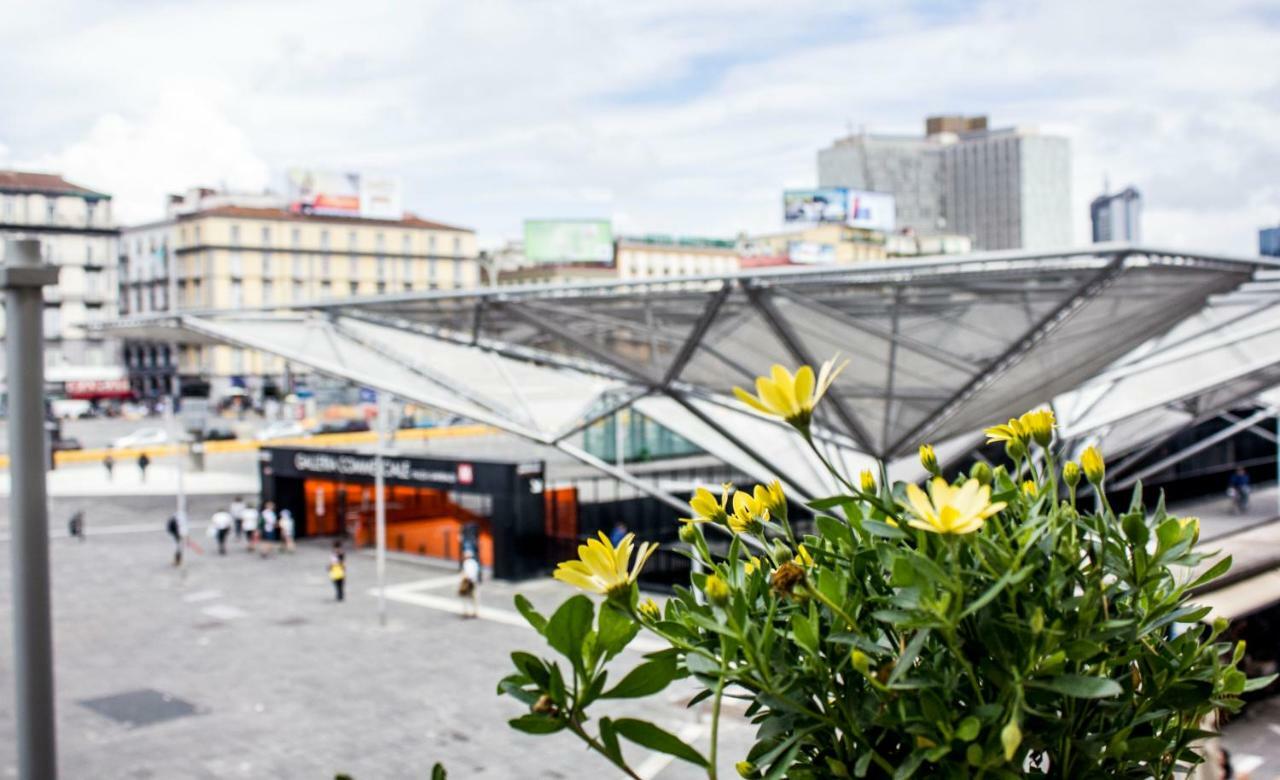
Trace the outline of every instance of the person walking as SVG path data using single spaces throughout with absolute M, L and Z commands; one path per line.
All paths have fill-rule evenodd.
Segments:
M 1251 487 L 1249 477 L 1245 467 L 1237 467 L 1229 479 L 1228 494 L 1232 499 L 1234 510 L 1242 514 L 1247 511 Z
M 233 519 L 235 539 L 238 541 L 242 538 L 244 531 L 244 516 L 246 505 L 241 496 L 235 496 L 229 506 L 229 512 Z
M 462 578 L 459 585 L 458 593 L 462 600 L 462 607 L 461 616 L 465 619 L 478 618 L 479 596 L 480 566 L 474 553 L 468 551 L 464 556 L 462 567 Z
M 264 504 L 261 514 L 261 538 L 259 542 L 259 549 L 261 556 L 265 558 L 269 556 L 272 549 L 271 542 L 276 541 L 277 525 L 277 515 L 273 502 L 269 501 Z
M 183 552 L 188 532 L 188 524 L 185 514 L 180 512 L 175 512 L 169 519 L 166 525 L 166 530 L 173 539 L 175 547 L 174 549 L 173 566 L 182 566 Z
M 69 535 L 73 538 L 78 538 L 82 543 L 85 539 L 84 532 L 84 512 L 78 509 L 70 518 L 68 524 L 68 529 Z
M 107 474 L 108 481 L 113 482 L 113 473 L 115 462 L 111 453 L 107 452 L 102 461 Z
M 625 522 L 621 520 L 617 520 L 609 536 L 611 542 L 616 548 L 625 537 L 628 532 L 628 527 Z
M 213 514 L 210 527 L 211 535 L 215 537 L 217 543 L 219 555 L 226 555 L 226 544 L 231 528 L 233 521 L 232 516 L 228 511 L 220 510 Z
M 146 474 L 147 468 L 150 464 L 151 460 L 145 451 L 140 453 L 137 459 L 137 464 L 140 471 L 141 482 L 146 483 Z
M 279 534 L 281 543 L 281 550 L 285 552 L 293 552 L 295 549 L 294 539 L 295 533 L 295 522 L 291 512 L 288 508 L 282 508 L 279 514 L 278 521 Z
M 328 568 L 328 574 L 335 590 L 335 600 L 339 602 L 344 601 L 344 589 L 346 576 L 345 563 L 345 554 L 340 540 L 334 540 Z
M 252 553 L 255 549 L 259 531 L 258 528 L 260 521 L 260 513 L 257 507 L 251 504 L 247 504 L 242 512 L 242 523 L 247 543 L 247 550 Z

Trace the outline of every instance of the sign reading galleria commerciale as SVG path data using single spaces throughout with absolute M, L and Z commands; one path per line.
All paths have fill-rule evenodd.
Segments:
M 314 473 L 372 477 L 376 475 L 376 457 L 367 455 L 337 454 L 310 452 L 295 452 L 293 456 L 293 468 L 300 473 Z M 383 457 L 383 478 L 411 481 L 450 484 L 467 484 L 471 482 L 472 470 L 469 464 L 462 463 L 453 471 L 415 467 L 413 461 L 403 458 Z

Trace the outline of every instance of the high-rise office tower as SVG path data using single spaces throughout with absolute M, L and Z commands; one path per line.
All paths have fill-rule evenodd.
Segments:
M 1264 228 L 1259 231 L 1259 253 L 1264 256 L 1280 257 L 1280 226 L 1270 228 Z
M 1122 241 L 1138 243 L 1142 240 L 1140 227 L 1142 203 L 1141 193 L 1131 185 L 1120 192 L 1112 194 L 1103 193 L 1091 202 L 1090 209 L 1093 242 Z

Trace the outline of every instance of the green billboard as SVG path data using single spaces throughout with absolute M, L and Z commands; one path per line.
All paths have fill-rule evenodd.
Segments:
M 613 263 L 614 252 L 611 222 L 607 220 L 581 219 L 559 220 L 526 220 L 524 224 L 524 251 L 526 259 L 535 263 Z

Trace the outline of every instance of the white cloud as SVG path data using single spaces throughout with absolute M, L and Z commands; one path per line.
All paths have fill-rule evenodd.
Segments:
M 896 3 L 860 3 L 855 16 L 829 1 L 606 4 L 497 2 L 404 4 L 384 1 L 143 4 L 114 7 L 109 14 L 86 0 L 36 4 L 0 34 L 0 72 L 22 72 L 25 78 L 0 81 L 0 101 L 25 110 L 0 113 L 0 135 L 16 160 L 48 160 L 91 185 L 114 190 L 121 215 L 159 210 L 157 195 L 189 185 L 224 182 L 254 187 L 290 164 L 367 167 L 403 174 L 409 207 L 433 217 L 477 227 L 483 234 L 515 236 L 524 216 L 612 214 L 626 230 L 728 234 L 776 227 L 781 188 L 814 181 L 816 151 L 853 124 L 874 131 L 918 131 L 927 112 L 989 113 L 996 124 L 1034 124 L 1072 138 L 1077 234 L 1084 238 L 1087 202 L 1108 174 L 1114 186 L 1133 182 L 1145 191 L 1150 241 L 1241 253 L 1254 251 L 1256 220 L 1274 221 L 1280 128 L 1280 70 L 1273 66 L 1277 19 L 1266 20 L 1247 3 L 1134 2 L 929 4 L 913 12 Z

